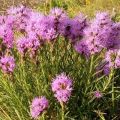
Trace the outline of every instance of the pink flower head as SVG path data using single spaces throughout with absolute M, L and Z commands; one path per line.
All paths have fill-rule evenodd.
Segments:
M 64 10 L 56 7 L 54 8 L 50 11 L 50 16 L 51 16 L 57 19 L 63 19 L 67 17 L 67 15 Z
M 94 93 L 94 97 L 97 98 L 101 98 L 102 97 L 102 93 L 99 91 L 95 91 Z
M 35 55 L 37 50 L 39 49 L 40 45 L 40 43 L 37 37 L 35 36 L 37 35 L 31 34 L 30 33 L 28 37 L 24 37 L 20 38 L 17 42 L 17 47 L 19 52 L 24 55 L 27 53 L 31 56 L 30 57 L 34 56 Z
M 27 23 L 29 18 L 30 18 L 31 12 L 32 10 L 23 5 L 18 6 L 20 7 L 13 7 L 13 6 L 7 10 L 8 15 L 13 16 L 14 20 L 14 28 L 18 30 L 25 30 L 26 28 Z
M 114 49 L 112 50 L 108 50 L 105 55 L 105 61 L 108 62 L 108 63 L 109 68 L 120 68 L 120 50 L 118 49 Z
M 29 32 L 33 32 L 37 34 L 40 29 L 39 28 L 41 25 L 41 21 L 43 20 L 44 16 L 43 14 L 35 11 L 31 12 L 30 18 L 28 22 L 27 21 L 26 31 L 29 35 Z
M 109 47 L 107 46 L 111 46 L 113 45 L 113 41 L 114 41 L 112 38 L 112 43 L 110 39 L 113 37 L 110 37 L 111 33 L 112 32 L 113 32 L 112 28 L 111 28 L 113 24 L 112 20 L 108 13 L 104 12 L 102 13 L 98 13 L 93 21 L 91 21 L 91 23 L 86 27 L 85 28 L 84 30 L 83 28 L 83 36 L 82 41 L 85 41 L 85 43 L 90 55 L 96 54 L 102 51 L 102 49 L 107 48 Z M 81 40 L 79 44 L 77 47 L 82 48 L 81 45 L 82 45 L 81 42 Z M 80 51 L 79 53 L 81 53 Z
M 71 95 L 72 89 L 72 80 L 67 76 L 63 73 L 61 74 L 55 77 L 57 78 L 53 79 L 52 86 L 52 91 L 54 92 L 54 96 L 56 97 L 59 102 L 63 102 L 66 103 L 69 99 Z
M 5 56 L 1 58 L 0 61 L 0 67 L 1 67 L 3 72 L 6 73 L 12 73 L 14 71 L 15 67 L 15 61 L 13 57 L 11 56 Z
M 1 24 L 3 25 L 0 25 L 0 37 L 2 40 L 2 44 L 4 44 L 4 46 L 7 46 L 5 47 L 9 49 L 13 47 L 14 34 L 12 29 L 9 25 L 5 24 Z
M 32 118 L 36 118 L 40 115 L 47 109 L 49 104 L 47 99 L 45 98 L 47 97 L 42 96 L 41 97 L 37 97 L 33 99 L 30 109 L 30 111 Z
M 14 18 L 12 16 L 8 15 L 4 16 L 6 15 L 1 15 L 0 18 L 0 25 L 5 25 L 10 28 L 14 28 L 13 27 Z

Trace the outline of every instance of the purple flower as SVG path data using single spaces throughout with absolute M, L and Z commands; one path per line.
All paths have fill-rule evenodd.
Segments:
M 29 32 L 35 32 L 33 33 L 37 34 L 39 30 L 39 28 L 42 24 L 41 25 L 41 21 L 43 21 L 44 17 L 45 16 L 41 13 L 34 11 L 32 12 L 31 13 L 29 21 L 27 21 L 26 31 L 29 35 Z
M 37 51 L 39 48 L 40 47 L 40 43 L 38 39 L 34 33 L 29 33 L 29 36 L 28 37 L 24 37 L 20 38 L 17 42 L 17 48 L 19 52 L 23 55 L 25 55 L 27 52 L 29 54 L 31 58 L 35 56 Z
M 52 91 L 54 92 L 54 96 L 56 97 L 59 102 L 63 102 L 66 103 L 69 99 L 71 95 L 72 89 L 72 80 L 67 76 L 63 73 L 61 74 L 55 77 L 57 78 L 53 79 L 52 86 Z
M 59 33 L 66 38 L 71 38 L 72 30 L 71 32 L 72 28 L 72 20 L 70 18 L 66 18 L 68 19 L 64 19 L 61 23 L 60 22 L 58 27 L 59 29 Z
M 83 31 L 84 33 L 83 39 L 77 43 L 78 44 L 77 47 L 77 51 L 78 49 L 82 50 L 79 48 L 83 48 L 80 46 L 82 45 L 81 42 L 82 41 L 83 44 L 83 40 L 85 42 L 87 49 L 89 52 L 88 52 L 90 55 L 95 54 L 101 52 L 102 49 L 106 48 L 106 43 L 108 43 L 110 34 L 111 32 L 111 28 L 113 23 L 108 13 L 104 12 L 103 13 L 99 13 L 97 14 L 95 19 L 92 21 L 91 22 Z M 81 52 L 80 50 L 80 52 L 78 51 L 80 54 Z M 76 48 L 76 45 L 75 46 Z
M 57 36 L 57 32 L 54 27 L 54 19 L 53 21 L 52 17 L 48 16 L 44 16 L 40 23 L 39 27 L 38 34 L 43 40 L 48 40 L 49 41 L 54 40 Z
M 29 32 L 34 32 L 34 35 L 35 33 L 38 37 L 39 35 L 39 38 L 43 40 L 43 41 L 48 40 L 48 41 L 53 40 L 57 37 L 57 33 L 54 27 L 54 19 L 50 16 L 46 16 L 41 14 L 37 12 L 32 12 L 31 17 L 30 15 L 30 20 L 28 22 L 26 30 L 29 35 Z
M 103 71 L 105 75 L 109 75 L 110 71 L 110 69 L 109 64 L 107 64 L 103 67 Z
M 110 68 L 120 68 L 120 50 L 118 49 L 112 49 L 114 50 L 110 50 L 106 52 L 105 57 L 105 61 L 108 62 L 109 69 Z
M 77 42 L 74 46 L 75 50 L 79 53 L 86 56 L 87 57 L 91 56 L 90 55 L 90 52 L 87 44 L 85 40 L 84 40 Z
M 56 8 L 51 9 L 50 14 L 49 15 L 54 18 L 55 21 L 55 18 L 58 22 L 62 20 L 63 19 L 67 18 L 68 17 L 66 13 L 63 9 L 55 7 Z
M 8 15 L 12 16 L 14 19 L 14 28 L 18 30 L 25 30 L 26 28 L 26 27 L 28 20 L 30 17 L 32 10 L 23 5 L 18 6 L 20 7 L 12 7 L 7 10 Z
M 102 93 L 99 91 L 95 91 L 94 93 L 94 97 L 97 98 L 101 98 L 102 97 Z
M 57 8 L 53 8 L 50 12 L 49 16 L 53 21 L 54 28 L 57 33 L 58 31 L 58 34 L 61 34 L 60 30 L 61 32 L 62 30 L 60 29 L 65 29 L 63 27 L 65 23 L 63 22 L 66 21 L 68 19 L 68 15 L 66 13 L 63 9 L 59 8 L 55 7 Z
M 109 29 L 110 32 L 109 37 L 107 41 L 105 46 L 109 49 L 119 49 L 120 47 L 120 22 L 116 23 L 113 23 L 113 24 L 110 30 Z
M 0 25 L 0 38 L 3 40 L 1 41 L 3 45 L 7 47 L 8 49 L 13 47 L 13 43 L 14 37 L 13 31 L 10 27 L 5 24 L 4 25 Z
M 18 50 L 21 54 L 25 54 L 27 51 L 27 44 L 28 42 L 26 37 L 22 37 L 18 39 L 17 42 L 17 48 Z
M 1 67 L 3 72 L 6 73 L 12 73 L 14 71 L 15 67 L 15 61 L 13 57 L 11 56 L 5 56 L 1 58 L 0 61 L 0 67 Z
M 100 27 L 103 28 L 103 27 L 112 25 L 113 21 L 112 22 L 111 17 L 109 13 L 107 12 L 97 12 L 94 20 L 93 20 L 95 24 L 96 24 Z
M 6 15 L 1 15 L 0 18 L 0 25 L 5 25 L 10 28 L 12 29 L 13 27 L 14 18 L 11 16 L 8 15 L 4 16 Z
M 79 14 L 78 16 L 74 17 L 74 19 L 72 21 L 72 26 L 71 31 L 72 35 L 70 39 L 71 39 L 71 41 L 76 43 L 76 40 L 77 42 L 80 38 L 81 40 L 81 37 L 83 37 L 84 32 L 83 32 L 86 27 L 88 26 L 88 22 L 87 21 L 86 16 L 82 15 L 84 14 Z
M 72 43 L 75 43 L 82 38 L 80 37 L 83 37 L 83 32 L 84 28 L 88 25 L 86 18 L 83 14 L 79 14 L 81 15 L 75 17 L 72 19 L 69 18 L 63 19 L 61 23 L 59 23 L 59 33 L 63 36 L 69 39 Z
M 30 109 L 30 111 L 32 118 L 36 118 L 34 119 L 38 118 L 38 116 L 42 114 L 48 107 L 49 104 L 47 99 L 45 98 L 47 97 L 42 96 L 41 97 L 37 97 L 33 99 Z

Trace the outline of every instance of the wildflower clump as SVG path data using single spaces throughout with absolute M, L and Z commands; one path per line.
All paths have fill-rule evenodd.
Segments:
M 15 68 L 15 61 L 13 57 L 11 56 L 3 56 L 2 58 L 1 56 L 0 62 L 0 66 L 2 70 L 4 73 L 9 73 L 7 74 L 13 73 L 13 72 Z
M 60 103 L 63 102 L 64 103 L 68 102 L 69 99 L 71 95 L 72 89 L 72 80 L 67 76 L 63 73 L 61 74 L 57 76 L 55 76 L 57 77 L 53 79 L 52 84 L 52 90 L 54 93 L 54 95 Z
M 38 116 L 42 114 L 48 107 L 49 104 L 47 99 L 45 98 L 47 97 L 42 96 L 40 97 L 38 97 L 34 98 L 30 107 L 30 111 L 32 118 L 38 118 Z

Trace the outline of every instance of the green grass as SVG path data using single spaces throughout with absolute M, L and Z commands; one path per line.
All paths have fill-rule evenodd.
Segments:
M 93 120 L 93 118 L 96 120 L 100 119 L 100 120 L 104 119 L 109 120 L 113 119 L 114 117 L 119 118 L 119 114 L 116 113 L 119 112 L 119 105 L 118 107 L 120 97 L 119 82 L 113 86 L 112 85 L 113 82 L 116 82 L 114 77 L 114 73 L 112 73 L 108 76 L 97 76 L 96 69 L 102 58 L 101 55 L 91 57 L 89 61 L 87 61 L 83 58 L 79 54 L 75 52 L 71 45 L 67 41 L 65 42 L 61 37 L 53 44 L 49 43 L 43 46 L 39 51 L 38 60 L 40 64 L 35 64 L 35 61 L 31 60 L 27 57 L 26 60 L 22 60 L 19 54 L 15 51 L 13 52 L 15 56 L 17 65 L 16 69 L 13 76 L 5 75 L 0 72 L 0 120 L 31 120 L 30 113 L 29 114 L 30 109 L 30 105 L 33 98 L 37 96 L 45 95 L 49 100 L 50 105 L 48 110 L 45 115 L 45 120 L 61 120 L 61 108 L 59 104 L 56 99 L 55 99 L 51 90 L 51 80 L 58 74 L 64 72 L 68 75 L 73 79 L 73 87 L 74 85 L 73 92 L 71 98 L 69 102 L 65 108 L 65 120 Z M 100 90 L 103 94 L 103 98 L 98 100 L 94 99 L 93 94 L 94 90 Z M 107 114 L 101 114 L 105 112 Z

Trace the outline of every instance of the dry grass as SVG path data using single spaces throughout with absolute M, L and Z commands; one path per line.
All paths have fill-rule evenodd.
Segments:
M 77 13 L 82 12 L 88 15 L 89 16 L 94 16 L 92 15 L 96 12 L 94 11 L 103 10 L 109 10 L 111 13 L 114 7 L 115 9 L 115 10 L 119 15 L 120 11 L 119 12 L 120 8 L 120 0 L 89 0 L 92 2 L 89 4 L 85 5 L 85 0 L 0 0 L 0 11 L 1 13 L 5 11 L 6 9 L 7 8 L 11 6 L 12 5 L 26 4 L 26 5 L 31 7 L 33 8 L 37 8 L 39 10 L 44 10 L 42 11 L 48 10 L 52 7 L 58 6 L 67 9 L 68 13 L 72 16 L 76 14 Z
M 2 13 L 8 8 L 11 6 L 22 4 L 24 4 L 33 8 L 34 6 L 38 6 L 37 5 L 42 3 L 42 4 L 47 0 L 0 0 L 0 12 Z

